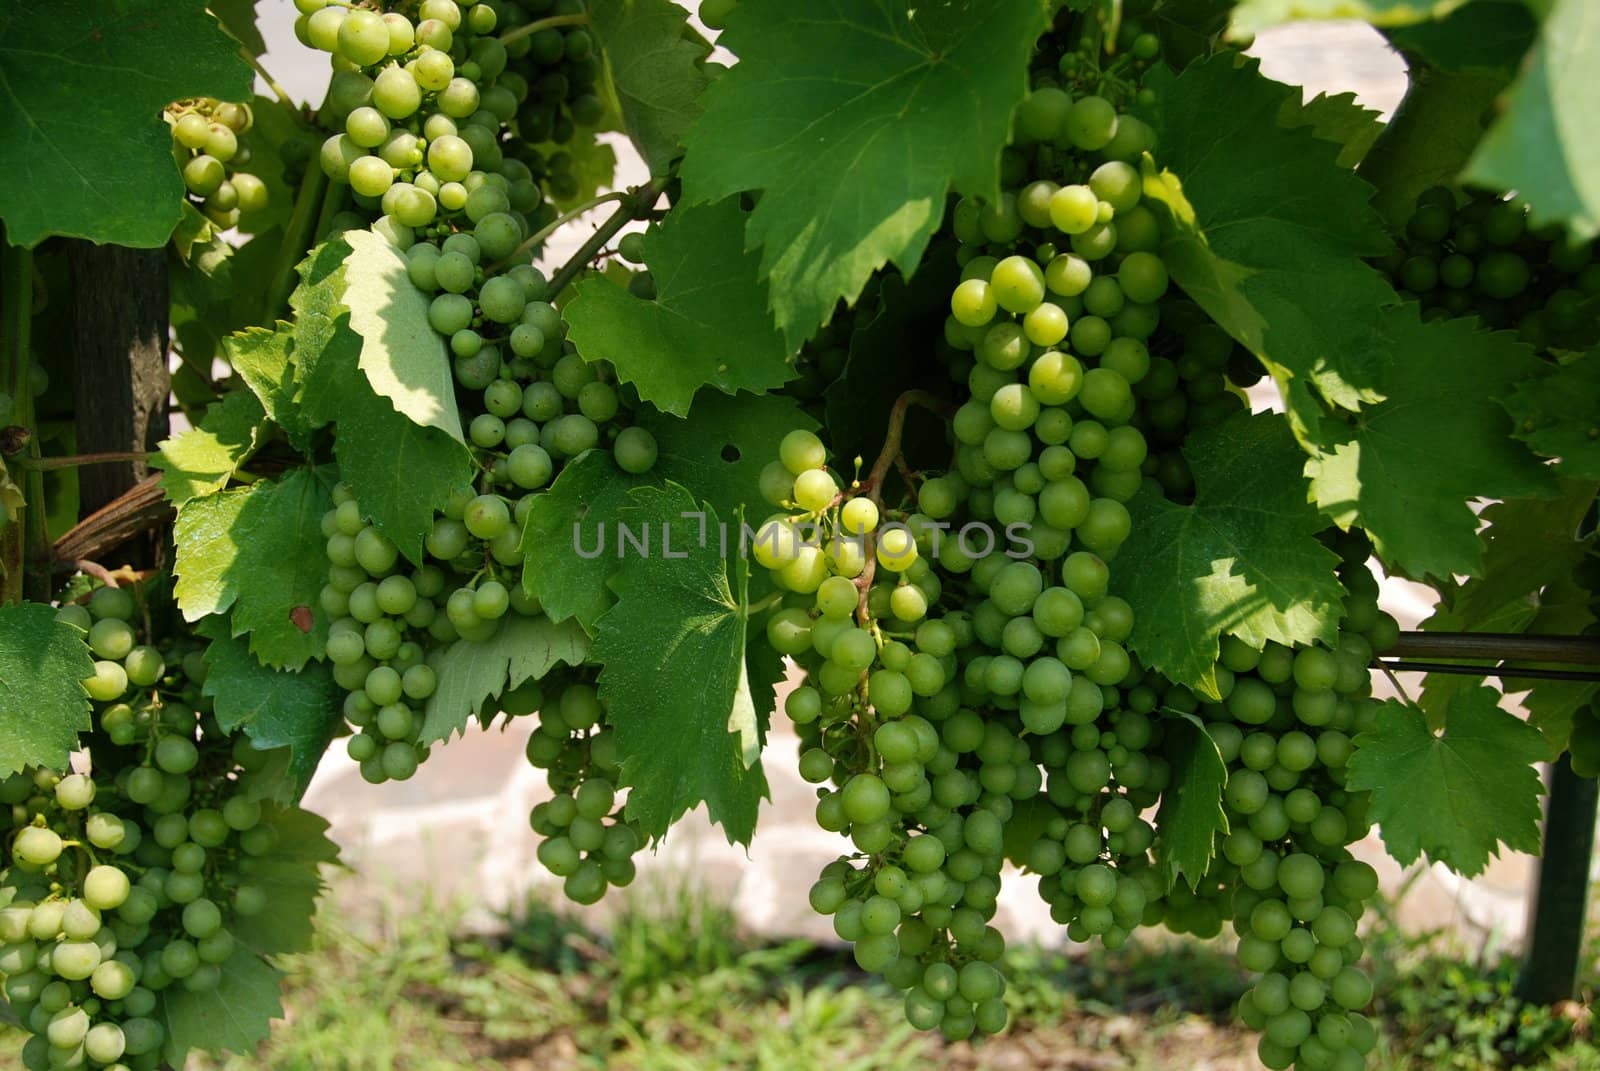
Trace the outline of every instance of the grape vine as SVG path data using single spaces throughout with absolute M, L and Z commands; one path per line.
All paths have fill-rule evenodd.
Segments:
M 1599 48 L 1570 0 L 1550 2 L 1516 41 L 1473 40 L 1470 20 L 1353 3 L 1412 63 L 1407 101 L 1388 124 L 1341 96 L 1305 99 L 1239 50 L 1283 5 L 1209 0 L 917 5 L 708 0 L 691 13 L 670 0 L 294 0 L 293 37 L 329 68 L 325 95 L 301 106 L 272 78 L 249 4 L 216 12 L 131 0 L 73 16 L 21 7 L 1 19 L 0 78 L 17 97 L 1 114 L 0 315 L 0 821 L 0 972 L 29 1066 L 137 1070 L 257 1044 L 278 1012 L 274 957 L 305 948 L 330 842 L 298 800 L 334 745 L 373 783 L 408 780 L 459 732 L 517 724 L 550 793 L 528 815 L 537 861 L 579 906 L 633 883 L 644 852 L 694 807 L 747 845 L 782 748 L 763 752 L 781 706 L 820 828 L 840 843 L 808 894 L 861 965 L 901 990 L 908 1023 L 958 1041 L 1008 1029 L 1001 884 L 1025 870 L 1066 938 L 1119 948 L 1148 926 L 1211 939 L 1231 927 L 1251 987 L 1236 1009 L 1267 1067 L 1358 1071 L 1378 1041 L 1365 928 L 1379 891 L 1368 834 L 1404 865 L 1424 857 L 1473 875 L 1500 849 L 1538 850 L 1542 761 L 1600 771 L 1600 688 L 1580 658 L 1595 630 L 1600 183 L 1578 143 Z M 1563 636 L 1561 672 L 1450 664 L 1411 695 L 1374 689 L 1372 673 L 1404 637 L 1377 600 L 1384 574 L 1428 584 L 1440 597 L 1426 634 Z M 87 465 L 117 467 L 110 505 L 82 493 Z M 166 252 L 105 267 L 93 242 Z M 648 174 L 618 180 L 624 140 Z

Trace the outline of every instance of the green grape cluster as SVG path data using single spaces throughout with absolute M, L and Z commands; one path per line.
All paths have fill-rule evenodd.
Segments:
M 504 152 L 504 137 L 528 88 L 524 78 L 507 71 L 508 51 L 494 34 L 499 18 L 493 6 L 480 3 L 463 7 L 452 0 L 422 0 L 415 23 L 404 14 L 300 0 L 302 40 L 333 55 L 335 72 L 319 117 L 326 126 L 343 129 L 323 142 L 320 164 L 332 180 L 349 185 L 360 208 L 384 213 L 377 227 L 404 249 L 419 235 L 439 237 L 468 228 L 490 260 L 506 258 L 528 235 L 531 215 L 542 209 L 542 192 L 528 165 Z
M 1580 349 L 1600 340 L 1600 266 L 1594 242 L 1573 241 L 1558 227 L 1532 227 L 1526 202 L 1477 190 L 1458 191 L 1434 186 L 1421 194 L 1394 251 L 1380 262 L 1403 297 L 1420 301 L 1426 316 L 1477 316 L 1492 328 L 1516 330 L 1538 349 Z
M 1377 1036 L 1360 1011 L 1371 1001 L 1372 984 L 1357 965 L 1363 951 L 1356 927 L 1379 887 L 1374 869 L 1350 856 L 1348 846 L 1368 834 L 1367 795 L 1344 787 L 1354 737 L 1373 728 L 1380 703 L 1371 697 L 1370 660 L 1398 637 L 1394 620 L 1378 608 L 1376 583 L 1367 571 L 1365 540 L 1345 540 L 1343 578 L 1351 594 L 1337 643 L 1292 649 L 1269 643 L 1259 651 L 1232 637 L 1224 639 L 1215 671 L 1221 702 L 1204 701 L 1175 688 L 1164 701 L 1204 720 L 1229 770 L 1223 801 L 1230 829 L 1206 878 L 1207 886 L 1227 897 L 1169 904 L 1166 922 L 1175 930 L 1213 934 L 1221 919 L 1232 919 L 1240 964 L 1259 977 L 1237 1010 L 1243 1023 L 1262 1032 L 1258 1053 L 1266 1067 L 1359 1071 Z
M 436 519 L 425 541 L 426 560 L 418 566 L 403 560 L 393 542 L 368 521 L 349 488 L 339 485 L 334 492 L 334 507 L 323 516 L 330 575 L 319 597 L 321 608 L 333 619 L 325 649 L 336 681 L 346 692 L 343 716 L 357 731 L 347 742 L 347 751 L 369 783 L 408 779 L 431 750 L 422 740 L 427 702 L 438 687 L 438 660 L 456 639 L 486 641 L 496 635 L 506 615 L 537 616 L 541 611 L 516 580 L 520 537 L 511 505 L 499 494 L 459 492 Z
M 251 148 L 245 136 L 254 119 L 248 104 L 224 102 L 207 97 L 180 101 L 167 108 L 164 115 L 172 131 L 173 148 L 187 191 L 203 214 L 213 225 L 225 229 L 235 226 L 241 217 L 261 212 L 270 204 L 268 188 L 257 175 L 239 169 L 251 162 Z
M 604 120 L 605 107 L 598 87 L 604 66 L 593 36 L 583 25 L 548 26 L 507 44 L 510 71 L 528 86 L 516 114 L 512 152 L 525 162 L 542 180 L 551 197 L 568 201 L 579 194 L 581 183 L 576 157 L 565 148 L 580 128 L 594 129 Z M 581 18 L 585 9 L 582 0 L 490 0 L 506 26 L 520 26 L 554 18 Z
M 274 850 L 278 836 L 264 808 L 274 756 L 220 730 L 202 688 L 206 667 L 197 642 L 184 635 L 141 645 L 134 623 L 140 607 L 125 588 L 101 587 L 84 604 L 63 605 L 58 616 L 81 630 L 96 660 L 94 675 L 85 681 L 98 730 L 90 773 L 31 768 L 0 781 L 0 958 L 6 998 L 32 1036 L 21 1053 L 29 1071 L 84 1067 L 145 1071 L 160 1066 L 164 1035 L 162 1003 L 169 992 L 203 993 L 216 989 L 238 945 L 229 927 L 268 908 L 268 895 L 251 879 L 256 860 Z
M 537 724 L 526 745 L 527 760 L 536 768 L 544 770 L 554 797 L 535 806 L 530 815 L 531 827 L 542 839 L 536 857 L 551 873 L 564 879 L 563 891 L 569 900 L 586 905 L 596 903 L 610 887 L 627 887 L 636 875 L 632 858 L 645 844 L 637 824 L 624 819 L 618 788 L 621 773 L 613 734 L 594 683 L 595 668 L 583 667 L 548 676 L 543 682 L 528 681 L 502 698 L 500 707 L 511 716 L 538 713 Z

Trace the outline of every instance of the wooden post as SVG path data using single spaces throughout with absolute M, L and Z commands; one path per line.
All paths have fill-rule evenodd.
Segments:
M 1543 847 L 1529 916 L 1526 949 L 1516 991 L 1518 997 L 1533 1004 L 1549 1005 L 1574 997 L 1584 943 L 1590 869 L 1600 785 L 1595 779 L 1580 777 L 1572 771 L 1567 754 L 1551 766 Z
M 171 388 L 168 367 L 168 288 L 165 250 L 138 250 L 73 240 L 67 250 L 72 282 L 73 326 L 70 347 L 74 379 L 74 412 L 77 435 L 76 452 L 151 451 L 168 433 L 167 403 Z M 79 470 L 80 515 L 90 514 L 133 487 L 148 473 L 146 463 L 130 462 L 85 466 Z

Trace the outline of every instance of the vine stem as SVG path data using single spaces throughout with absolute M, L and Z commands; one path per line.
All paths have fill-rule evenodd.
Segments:
M 1487 660 L 1518 659 L 1529 661 L 1600 666 L 1600 637 L 1500 633 L 1403 631 L 1392 648 L 1384 652 L 1384 656 L 1401 658 Z
M 653 207 L 665 187 L 667 179 L 662 177 L 628 191 L 616 210 L 550 279 L 550 300 L 560 293 L 604 246 L 631 220 Z
M 16 463 L 20 469 L 36 471 L 48 471 L 106 463 L 113 463 L 129 461 L 143 462 L 152 455 L 145 451 L 108 451 L 102 452 L 69 456 L 44 458 L 26 457 L 17 459 Z
M 857 494 L 865 494 L 883 516 L 882 485 L 890 469 L 900 457 L 902 440 L 907 413 L 912 405 L 918 405 L 948 418 L 951 414 L 951 407 L 947 401 L 925 390 L 916 389 L 904 392 L 896 400 L 891 409 L 886 426 L 884 444 L 867 478 L 857 489 Z M 855 581 L 859 594 L 857 620 L 864 628 L 869 626 L 868 596 L 876 571 L 876 536 L 869 534 L 866 540 L 864 571 Z
M 628 195 L 625 191 L 613 191 L 593 198 L 561 214 L 552 222 L 528 238 L 509 255 L 491 264 L 486 270 L 486 274 L 494 274 L 528 256 L 537 247 L 564 225 L 599 206 L 607 203 L 626 199 Z
M 501 45 L 508 45 L 516 41 L 547 29 L 569 26 L 588 25 L 589 18 L 586 13 L 569 14 L 552 16 L 529 23 L 509 31 L 499 38 Z
M 281 103 L 291 108 L 297 107 L 296 103 L 259 61 L 258 57 L 252 55 L 247 49 L 241 48 L 240 55 L 271 90 Z
M 265 321 L 272 322 L 286 306 L 295 284 L 297 264 L 311 246 L 317 220 L 329 180 L 315 160 L 308 164 L 289 219 L 286 223 L 284 236 L 263 311 Z

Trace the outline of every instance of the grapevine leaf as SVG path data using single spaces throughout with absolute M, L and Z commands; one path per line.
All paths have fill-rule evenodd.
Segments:
M 701 112 L 697 100 L 709 80 L 701 64 L 711 51 L 710 46 L 686 26 L 687 12 L 671 0 L 595 0 L 589 6 L 592 29 L 604 52 L 620 106 L 625 130 L 654 175 L 665 175 L 680 151 L 681 141 Z
M 1389 30 L 1388 36 L 1392 45 L 1403 52 L 1421 56 L 1432 67 L 1448 71 L 1487 70 L 1514 74 L 1537 35 L 1538 25 L 1525 0 L 1474 0 L 1452 10 L 1446 17 Z
M 30 765 L 64 769 L 76 748 L 78 734 L 91 728 L 91 707 L 81 682 L 94 674 L 94 663 L 81 631 L 56 618 L 54 609 L 46 605 L 28 603 L 0 608 L 0 776 L 8 775 Z
M 726 395 L 710 392 L 697 397 L 687 420 L 646 410 L 640 413 L 640 421 L 656 438 L 659 455 L 652 475 L 690 487 L 721 517 L 732 518 L 741 507 L 751 514 L 767 509 L 756 491 L 760 470 L 776 456 L 782 436 L 795 429 L 815 430 L 818 424 L 791 398 L 779 395 Z
M 645 256 L 657 289 L 656 301 L 641 300 L 605 277 L 592 277 L 577 283 L 572 301 L 564 310 L 571 340 L 585 359 L 611 361 L 620 380 L 633 384 L 643 399 L 672 414 L 685 416 L 697 391 L 708 384 L 728 394 L 741 390 L 761 391 L 782 385 L 794 374 L 789 354 L 767 311 L 767 288 L 757 279 L 757 256 L 743 251 L 743 215 L 735 197 L 714 205 L 677 208 L 645 235 Z
M 1027 91 L 1027 65 L 1038 36 L 1046 28 L 1049 5 L 1028 1 L 999 5 L 973 0 L 948 0 L 916 6 L 881 1 L 819 0 L 799 10 L 786 0 L 746 0 L 733 12 L 718 42 L 740 56 L 740 62 L 708 87 L 702 99 L 704 114 L 689 134 L 681 173 L 689 202 L 716 201 L 745 190 L 765 191 L 747 224 L 746 244 L 761 249 L 761 272 L 770 282 L 775 319 L 793 350 L 830 316 L 839 298 L 852 303 L 872 274 L 890 261 L 909 276 L 942 218 L 947 192 L 993 197 L 998 191 L 999 154 L 1007 139 L 1012 112 Z
M 1145 195 L 1166 207 L 1170 224 L 1162 252 L 1174 278 L 1225 330 L 1259 357 L 1274 374 L 1303 425 L 1316 425 L 1312 387 L 1332 404 L 1348 409 L 1377 398 L 1371 387 L 1380 335 L 1377 310 L 1398 300 L 1385 278 L 1362 259 L 1386 253 L 1391 241 L 1368 203 L 1372 189 L 1337 161 L 1342 150 L 1306 126 L 1284 127 L 1277 121 L 1299 101 L 1299 90 L 1265 79 L 1254 59 L 1235 66 L 1234 58 L 1224 55 L 1197 62 L 1178 75 L 1159 68 L 1147 80 L 1158 96 L 1147 117 L 1156 131 L 1161 174 L 1146 164 Z
M 393 405 L 360 386 L 346 392 L 334 449 L 343 480 L 353 489 L 364 514 L 413 562 L 421 563 L 424 537 L 431 528 L 435 512 L 443 508 L 453 492 L 468 485 L 475 470 L 470 450 L 437 428 L 421 427 L 393 409 Z
M 153 466 L 163 470 L 161 485 L 168 500 L 175 505 L 221 490 L 260 444 L 265 413 L 258 399 L 251 393 L 235 390 L 210 406 L 201 424 L 161 442 L 159 456 L 152 461 Z
M 1498 692 L 1480 686 L 1452 698 L 1443 735 L 1434 735 L 1420 709 L 1391 699 L 1384 704 L 1375 729 L 1358 737 L 1349 765 L 1348 788 L 1372 791 L 1369 817 L 1378 824 L 1388 853 L 1404 866 L 1423 855 L 1469 877 L 1481 872 L 1501 842 L 1513 850 L 1538 853 L 1541 780 L 1533 764 L 1545 757 L 1546 743 L 1537 730 L 1497 706 Z
M 1571 577 L 1588 548 L 1576 538 L 1596 496 L 1597 485 L 1594 481 L 1563 481 L 1559 497 L 1495 502 L 1481 512 L 1485 550 L 1482 574 L 1444 588 L 1444 599 L 1422 628 L 1429 631 L 1578 634 L 1593 619 L 1584 604 L 1578 617 L 1561 604 L 1572 586 Z M 1586 690 L 1584 686 L 1556 681 L 1535 683 L 1526 703 L 1531 722 L 1545 734 L 1554 753 L 1564 746 L 1572 714 Z M 1442 725 L 1450 698 L 1475 684 L 1468 676 L 1435 673 L 1426 678 L 1420 702 L 1432 725 Z M 1515 679 L 1506 682 L 1508 691 L 1514 691 L 1524 683 Z
M 1045 837 L 1047 826 L 1062 813 L 1044 796 L 1039 795 L 1016 802 L 1010 816 L 1003 826 L 1003 851 L 1007 860 L 1017 867 L 1027 867 L 1030 853 L 1036 842 Z
M 349 325 L 363 340 L 358 364 L 375 394 L 390 401 L 395 409 L 419 426 L 435 428 L 465 444 L 455 399 L 453 375 L 443 341 L 428 321 L 429 299 L 409 278 L 405 257 L 386 239 L 371 230 L 350 230 L 342 236 L 352 251 L 346 265 L 343 303 L 349 308 Z
M 270 956 L 303 952 L 311 947 L 314 935 L 313 920 L 317 898 L 324 888 L 320 867 L 338 862 L 338 848 L 327 836 L 328 822 L 319 816 L 299 808 L 270 807 L 265 810 L 262 824 L 277 833 L 272 851 L 254 858 L 248 880 L 267 893 L 265 910 L 253 917 L 232 916 L 228 929 L 243 944 L 259 955 Z
M 171 101 L 196 96 L 248 100 L 254 78 L 236 43 L 195 0 L 86 0 L 67 11 L 56 5 L 24 3 L 0 7 L 0 143 L 7 147 L 0 164 L 0 210 L 10 243 L 30 248 L 55 233 L 139 248 L 160 248 L 175 228 L 184 202 L 184 185 L 173 160 L 171 134 L 160 113 Z
M 294 312 L 291 393 L 307 429 L 330 423 L 343 416 L 344 403 L 340 390 L 352 379 L 351 369 L 357 365 L 362 341 L 349 325 L 349 310 L 343 303 L 347 261 L 352 248 L 337 236 L 316 246 L 296 267 L 301 281 L 290 295 L 289 304 Z
M 1506 498 L 1552 493 L 1555 483 L 1546 469 L 1511 436 L 1511 421 L 1497 402 L 1539 367 L 1532 350 L 1508 332 L 1488 333 L 1466 318 L 1423 323 L 1414 303 L 1385 310 L 1386 352 L 1396 356 L 1382 363 L 1373 382 L 1385 399 L 1362 409 L 1348 425 L 1326 421 L 1306 470 L 1316 505 L 1344 528 L 1358 523 L 1369 532 L 1383 561 L 1413 576 L 1478 573 L 1482 552 L 1477 519 L 1468 502 L 1479 497 Z
M 1452 630 L 1478 630 L 1509 604 L 1522 600 L 1544 587 L 1569 577 L 1585 555 L 1586 547 L 1577 536 L 1597 493 L 1594 481 L 1563 480 L 1560 495 L 1544 499 L 1521 499 L 1492 503 L 1480 513 L 1486 547 L 1482 575 L 1468 580 L 1451 601 Z
M 567 465 L 547 491 L 536 497 L 526 519 L 522 543 L 524 591 L 539 599 L 546 613 L 556 622 L 575 617 L 589 631 L 614 600 L 605 584 L 616 565 L 623 535 L 619 522 L 622 509 L 628 502 L 630 490 L 653 483 L 651 478 L 622 473 L 607 451 L 595 450 Z
M 749 743 L 756 720 L 745 663 L 748 570 L 744 557 L 734 557 L 731 573 L 716 540 L 699 538 L 702 530 L 691 515 L 703 512 L 714 529 L 717 517 L 679 485 L 633 490 L 623 518 L 657 533 L 661 544 L 650 555 L 628 554 L 609 581 L 618 603 L 599 620 L 591 655 L 600 664 L 599 691 L 615 733 L 623 780 L 630 788 L 626 812 L 650 837 L 659 837 L 692 806 L 704 801 L 710 819 L 722 825 L 730 842 L 750 843 L 760 802 L 769 795 L 761 764 L 750 760 Z
M 567 172 L 574 177 L 575 185 L 559 190 L 549 190 L 550 201 L 563 211 L 568 211 L 592 198 L 602 190 L 611 188 L 615 182 L 617 161 L 615 149 L 608 142 L 595 137 L 577 137 L 565 144 L 543 143 L 534 148 L 547 160 L 562 154 L 567 165 Z M 613 124 L 602 118 L 599 129 L 610 129 Z
M 266 45 L 257 26 L 256 0 L 208 0 L 207 6 L 223 27 L 253 55 L 259 57 L 266 51 Z
M 887 417 L 900 393 L 916 384 L 930 370 L 926 355 L 943 342 L 943 326 L 948 313 L 950 294 L 960 280 L 957 259 L 937 249 L 911 281 L 890 272 L 882 276 L 877 315 L 863 316 L 865 302 L 857 307 L 856 327 L 848 342 L 849 351 L 842 372 L 824 392 L 825 416 L 829 443 L 839 459 L 875 458 L 881 450 Z M 917 457 L 914 434 L 902 441 L 908 457 Z M 941 455 L 949 456 L 941 433 L 936 447 Z M 913 419 L 908 425 L 913 433 L 924 425 Z
M 291 782 L 293 800 L 303 794 L 340 722 L 340 692 L 326 663 L 313 663 L 298 671 L 278 670 L 260 664 L 244 641 L 224 635 L 212 640 L 203 658 L 210 667 L 202 692 L 214 699 L 215 717 L 225 733 L 242 729 L 258 749 L 289 748 L 290 755 L 287 773 Z
M 1280 23 L 1303 19 L 1359 19 L 1381 27 L 1403 26 L 1430 19 L 1441 18 L 1468 0 L 1241 0 L 1232 16 L 1230 31 L 1235 36 L 1253 35 Z
M 1541 368 L 1536 376 L 1519 384 L 1505 404 L 1517 424 L 1516 436 L 1541 456 L 1556 458 L 1555 468 L 1567 476 L 1600 479 L 1600 348 L 1596 348 L 1564 365 Z
M 177 546 L 174 594 L 188 622 L 232 609 L 232 636 L 250 635 L 250 651 L 266 665 L 297 669 L 322 652 L 329 623 L 317 600 L 325 580 L 326 562 L 320 517 L 331 507 L 331 495 L 323 473 L 298 468 L 275 481 L 262 480 L 245 487 L 189 500 L 180 507 L 173 531 Z M 308 618 L 312 623 L 308 631 L 300 626 Z
M 1179 70 L 1197 58 L 1208 55 L 1219 47 L 1220 39 L 1227 28 L 1232 0 L 1166 0 L 1148 14 L 1150 29 L 1158 35 L 1162 46 L 1161 51 L 1167 62 Z
M 1533 224 L 1558 223 L 1564 225 L 1575 240 L 1586 240 L 1600 233 L 1600 140 L 1593 137 L 1593 106 L 1600 97 L 1600 10 L 1589 0 L 1552 0 L 1530 59 L 1504 101 L 1504 107 L 1478 147 L 1462 180 L 1499 190 L 1513 190 L 1529 203 Z
M 1229 824 L 1223 806 L 1223 790 L 1229 774 L 1217 744 L 1199 721 L 1191 715 L 1166 719 L 1164 754 L 1172 769 L 1170 786 L 1163 794 L 1156 821 L 1162 845 L 1162 862 L 1167 888 L 1173 888 L 1181 874 L 1194 889 L 1206 872 L 1215 851 L 1216 837 L 1229 832 Z
M 438 679 L 434 694 L 428 700 L 421 738 L 424 743 L 448 740 L 463 729 L 485 702 L 531 679 L 541 679 L 557 664 L 579 665 L 583 662 L 589 646 L 588 636 L 574 619 L 555 624 L 548 616 L 525 617 L 515 613 L 506 615 L 494 636 L 485 641 L 458 640 L 437 665 Z
M 1379 112 L 1360 106 L 1353 92 L 1335 95 L 1321 94 L 1309 101 L 1302 103 L 1292 97 L 1286 99 L 1280 117 L 1280 123 L 1286 127 L 1307 126 L 1317 138 L 1340 145 L 1341 151 L 1335 162 L 1341 167 L 1352 168 L 1359 164 L 1384 129 Z
M 1195 501 L 1189 507 L 1171 503 L 1149 488 L 1140 491 L 1129 504 L 1133 530 L 1118 559 L 1140 563 L 1137 569 L 1113 569 L 1113 585 L 1135 610 L 1135 626 L 1129 642 L 1144 662 L 1173 679 L 1217 699 L 1215 663 L 1222 635 L 1236 635 L 1258 649 L 1270 640 L 1288 645 L 1335 640 L 1344 592 L 1335 574 L 1338 558 L 1314 537 L 1325 522 L 1306 501 L 1306 482 L 1298 472 L 1303 457 L 1281 415 L 1240 413 L 1222 424 L 1192 433 L 1182 451 L 1194 473 Z
M 163 1055 L 168 1065 L 182 1068 L 191 1049 L 217 1054 L 224 1052 L 249 1053 L 269 1034 L 271 1021 L 284 1016 L 280 1000 L 281 972 L 241 944 L 222 966 L 217 987 L 205 992 L 191 992 L 180 985 L 167 988 L 161 995 L 156 1014 L 166 1032 Z
M 1552 760 L 1568 746 L 1574 714 L 1600 694 L 1600 684 L 1583 681 L 1529 681 L 1522 678 L 1509 677 L 1501 679 L 1506 691 L 1530 687 L 1522 702 L 1530 723 L 1540 731 L 1548 743 L 1547 758 Z M 1569 575 L 1549 585 L 1539 593 L 1537 611 L 1525 630 L 1530 634 L 1566 636 L 1590 634 L 1597 618 L 1591 606 L 1592 594 Z

